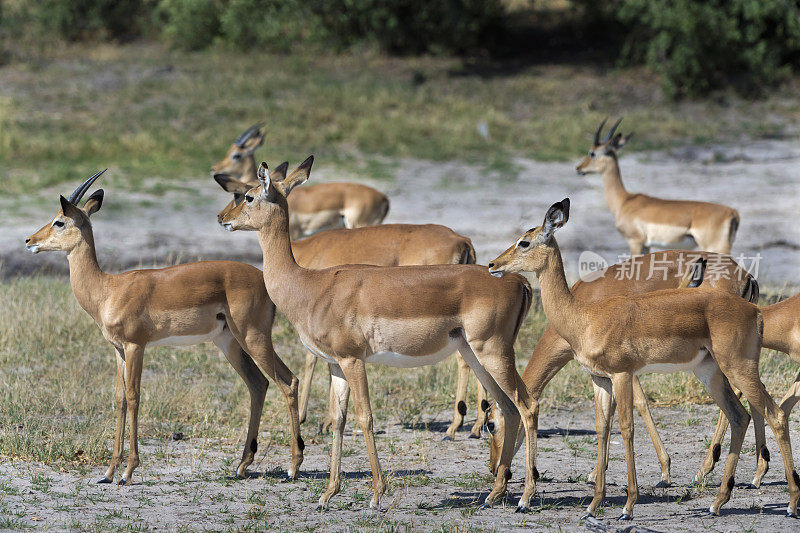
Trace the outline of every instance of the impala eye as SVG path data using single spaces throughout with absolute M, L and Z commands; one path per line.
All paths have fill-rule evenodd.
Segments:
M 57 227 L 64 227 L 65 225 L 65 223 L 63 221 L 57 220 L 53 222 L 53 225 Z
M 519 241 L 517 244 L 518 247 L 523 248 L 527 248 L 530 246 L 530 242 L 528 241 L 526 241 L 522 240 L 524 241 Z
M 241 159 L 241 154 L 239 153 L 235 153 L 231 155 L 231 159 L 235 161 L 237 161 Z
M 593 150 L 589 152 L 589 156 L 593 158 L 596 156 L 595 150 L 594 152 Z
M 249 195 L 245 195 L 245 199 L 247 203 L 249 203 L 253 202 L 254 198 L 254 197 Z

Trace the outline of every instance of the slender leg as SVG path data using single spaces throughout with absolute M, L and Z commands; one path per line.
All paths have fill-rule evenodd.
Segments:
M 634 428 L 632 416 L 633 412 L 633 400 L 632 381 L 633 375 L 629 373 L 620 373 L 612 375 L 613 390 L 618 402 L 619 422 L 625 448 L 628 477 L 627 494 L 627 501 L 619 520 L 631 520 L 633 515 L 633 507 L 638 499 L 638 486 L 635 466 L 634 447 Z
M 785 469 L 790 497 L 787 513 L 788 516 L 797 517 L 798 500 L 800 500 L 800 480 L 794 466 L 788 430 L 788 418 L 785 412 L 778 407 L 766 390 L 758 375 L 758 357 L 743 364 L 736 364 L 724 369 L 729 377 L 742 392 L 747 399 L 752 409 L 760 412 L 769 424 L 778 442 Z
M 364 360 L 356 358 L 350 358 L 341 362 L 340 366 L 344 375 L 351 387 L 358 424 L 363 432 L 368 453 L 373 477 L 373 496 L 370 503 L 370 508 L 379 509 L 381 497 L 387 488 L 382 472 L 375 443 L 373 428 L 373 419 L 370 402 L 368 384 Z
M 714 468 L 721 455 L 721 445 L 728 427 L 728 420 L 724 413 L 720 410 L 717 424 L 709 447 L 699 470 L 695 477 L 695 483 L 699 485 Z
M 453 420 L 446 433 L 446 436 L 441 440 L 446 441 L 454 440 L 456 432 L 462 425 L 467 410 L 466 403 L 467 390 L 469 379 L 470 371 L 469 367 L 461 355 L 457 353 L 456 357 L 458 365 L 458 375 L 456 395 L 453 414 Z
M 326 434 L 331 432 L 335 417 L 335 413 L 338 408 L 336 404 L 337 398 L 333 389 L 332 378 L 333 371 L 332 366 L 339 366 L 328 363 L 328 388 L 329 392 L 328 397 L 328 404 L 325 417 L 320 426 L 320 434 Z
M 237 468 L 236 475 L 240 479 L 245 477 L 247 467 L 252 464 L 257 450 L 257 439 L 264 402 L 269 383 L 251 357 L 241 347 L 226 327 L 222 334 L 213 340 L 214 344 L 222 351 L 228 361 L 244 381 L 249 391 L 251 403 L 248 428 L 241 460 Z
M 610 425 L 613 417 L 615 400 L 612 389 L 612 383 L 610 379 L 597 376 L 592 376 L 595 400 L 595 419 L 598 447 L 597 464 L 595 468 L 595 483 L 594 496 L 584 517 L 595 516 L 597 508 L 603 503 L 606 491 L 606 474 L 608 462 Z
M 788 417 L 797 402 L 800 401 L 800 374 L 799 372 L 794 381 L 783 398 L 780 404 L 780 408 L 785 412 Z M 793 357 L 794 360 L 800 360 L 800 357 Z
M 482 428 L 486 425 L 487 417 L 487 413 L 490 407 L 490 405 L 487 399 L 487 392 L 485 388 L 477 379 L 477 415 L 476 420 L 470 433 L 469 438 L 480 438 L 482 433 Z
M 755 432 L 755 440 L 757 459 L 756 471 L 752 483 L 753 487 L 758 488 L 769 469 L 770 452 L 766 446 L 765 423 L 763 416 L 756 409 L 751 409 L 751 414 Z
M 749 416 L 731 387 L 727 379 L 713 358 L 709 356 L 694 369 L 694 373 L 706 387 L 709 393 L 718 405 L 731 425 L 731 440 L 729 452 L 718 493 L 709 511 L 712 515 L 718 515 L 721 506 L 729 501 L 734 483 L 734 476 L 746 430 L 749 423 Z
M 117 368 L 115 394 L 116 406 L 116 424 L 115 439 L 109 466 L 103 478 L 101 478 L 97 483 L 112 483 L 115 473 L 121 462 L 124 445 L 124 440 L 127 404 L 126 401 L 125 378 L 125 365 L 124 352 L 119 348 L 115 348 L 116 352 L 116 360 Z
M 657 486 L 661 487 L 670 485 L 670 458 L 661 439 L 649 409 L 647 398 L 638 377 L 633 376 L 633 398 L 635 407 L 639 412 L 643 419 L 657 454 L 661 469 L 662 474 L 661 479 Z
M 125 389 L 130 438 L 129 455 L 126 469 L 122 477 L 119 481 L 119 485 L 124 485 L 131 481 L 133 471 L 139 464 L 138 437 L 138 414 L 144 346 L 129 343 L 124 346 L 125 362 Z
M 305 364 L 301 383 L 299 401 L 299 422 L 302 424 L 307 418 L 310 390 L 317 358 L 317 356 L 307 350 L 306 355 Z
M 336 398 L 335 407 L 336 408 L 333 419 L 333 439 L 331 451 L 330 475 L 327 489 L 319 499 L 317 510 L 326 510 L 331 497 L 339 492 L 341 480 L 341 452 L 349 399 L 350 389 L 349 385 L 338 365 L 331 364 L 332 389 Z

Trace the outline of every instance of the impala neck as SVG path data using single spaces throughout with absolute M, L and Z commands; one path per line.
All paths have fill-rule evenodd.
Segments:
M 622 180 L 618 161 L 615 154 L 610 154 L 611 162 L 607 165 L 606 169 L 602 174 L 607 205 L 614 216 L 616 218 L 623 204 L 629 195 L 624 186 Z
M 99 292 L 105 285 L 105 280 L 108 276 L 100 267 L 97 260 L 92 230 L 89 228 L 84 231 L 84 237 L 67 255 L 70 277 L 70 283 L 74 294 L 82 308 L 94 316 L 94 311 L 105 297 Z
M 303 316 L 307 314 L 307 310 L 313 302 L 313 296 L 309 295 L 304 283 L 312 272 L 299 266 L 294 258 L 289 234 L 288 211 L 284 202 L 278 220 L 274 224 L 262 226 L 258 231 L 258 235 L 263 257 L 262 265 L 264 276 L 265 286 L 270 297 L 281 312 L 285 314 L 293 324 Z
M 538 274 L 541 290 L 541 296 L 543 309 L 548 319 L 558 333 L 574 347 L 578 346 L 580 335 L 584 328 L 580 303 L 571 293 L 565 275 L 562 258 L 559 248 L 554 238 L 545 266 Z
M 257 177 L 257 167 L 254 156 L 253 154 L 248 154 L 245 158 L 243 170 L 241 175 L 240 180 L 247 184 L 251 184 L 256 187 L 259 183 Z

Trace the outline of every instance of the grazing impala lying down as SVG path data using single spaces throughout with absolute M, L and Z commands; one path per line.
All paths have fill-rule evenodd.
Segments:
M 711 266 L 705 274 L 703 285 L 712 289 L 738 295 L 751 302 L 757 302 L 759 290 L 756 280 L 729 256 L 706 252 L 666 251 L 641 256 L 610 266 L 607 270 L 586 276 L 572 287 L 571 294 L 586 301 L 601 301 L 609 297 L 639 294 L 678 287 L 689 284 L 688 268 L 700 259 L 706 260 Z M 522 376 L 531 396 L 538 401 L 547 384 L 567 363 L 575 358 L 575 353 L 566 340 L 549 324 L 533 351 Z M 648 408 L 646 396 L 637 377 L 633 377 L 634 404 L 641 414 L 657 452 L 662 472 L 660 485 L 670 484 L 670 459 L 664 447 Z M 595 389 L 596 415 L 605 417 L 604 427 L 609 431 L 616 403 L 613 397 L 604 394 L 603 390 L 610 390 L 610 379 L 596 376 L 593 380 Z M 500 427 L 502 419 L 493 408 L 488 424 L 490 432 L 490 466 L 494 472 L 503 443 Z M 589 477 L 590 481 L 595 481 L 597 472 L 596 468 Z M 760 461 L 759 468 L 765 468 L 765 463 Z M 516 449 L 522 444 L 518 438 Z
M 93 193 L 81 209 L 78 202 L 102 172 L 98 172 L 76 189 L 68 199 L 60 197 L 61 209 L 52 220 L 25 241 L 32 253 L 47 251 L 65 251 L 69 262 L 70 282 L 77 301 L 99 326 L 103 335 L 114 347 L 117 356 L 116 403 L 117 422 L 114 446 L 109 466 L 100 483 L 111 483 L 123 453 L 126 412 L 129 420 L 131 439 L 127 468 L 119 481 L 120 486 L 131 482 L 133 470 L 139 465 L 138 442 L 138 412 L 144 350 L 150 346 L 187 345 L 210 341 L 215 343 L 248 386 L 251 401 L 249 425 L 242 458 L 237 469 L 237 475 L 244 476 L 246 469 L 253 461 L 257 446 L 258 430 L 268 383 L 261 371 L 276 381 L 287 402 L 292 438 L 292 462 L 288 472 L 291 479 L 295 477 L 302 462 L 304 444 L 300 436 L 297 403 L 298 380 L 273 351 L 271 332 L 275 308 L 266 293 L 261 272 L 256 268 L 242 263 L 226 261 L 209 261 L 189 263 L 161 269 L 134 270 L 112 275 L 101 270 L 97 261 L 90 217 L 101 208 L 104 193 L 102 189 Z
M 634 458 L 632 412 L 633 406 L 632 379 L 638 373 L 691 371 L 699 378 L 731 422 L 731 446 L 719 491 L 709 511 L 715 516 L 730 497 L 736 466 L 750 416 L 735 395 L 728 380 L 743 392 L 752 408 L 767 419 L 779 443 L 787 477 L 790 499 L 787 514 L 796 518 L 800 489 L 800 478 L 794 468 L 786 415 L 770 397 L 759 377 L 758 371 L 763 323 L 757 306 L 727 292 L 703 288 L 662 290 L 644 294 L 611 297 L 601 301 L 588 301 L 570 291 L 566 281 L 561 255 L 553 233 L 569 220 L 569 200 L 565 199 L 549 208 L 541 226 L 528 231 L 511 247 L 489 264 L 490 272 L 499 275 L 524 271 L 535 272 L 540 281 L 543 308 L 553 327 L 573 348 L 576 360 L 594 377 L 610 378 L 614 395 L 619 403 L 619 418 L 625 448 L 628 473 L 627 498 L 621 519 L 631 519 L 638 492 Z M 605 497 L 605 471 L 608 429 L 604 426 L 607 417 L 597 415 L 598 467 L 594 497 L 587 511 L 587 516 L 593 516 Z
M 225 214 L 221 222 L 225 229 L 257 231 L 263 252 L 265 284 L 270 295 L 297 330 L 303 345 L 331 364 L 337 402 L 329 486 L 319 501 L 319 508 L 326 508 L 331 497 L 339 491 L 341 447 L 349 394 L 352 389 L 358 422 L 365 438 L 374 484 L 371 506 L 377 507 L 386 488 L 376 450 L 365 363 L 378 363 L 405 368 L 434 364 L 458 349 L 484 386 L 491 392 L 510 422 L 506 426 L 506 444 L 501 457 L 494 486 L 486 501 L 490 506 L 506 492 L 511 455 L 521 414 L 526 433 L 530 433 L 533 423 L 532 406 L 525 387 L 515 368 L 514 341 L 530 304 L 530 286 L 522 276 L 512 275 L 500 279 L 490 276 L 486 268 L 475 265 L 440 265 L 385 267 L 351 265 L 320 270 L 304 269 L 296 263 L 290 242 L 287 195 L 308 178 L 313 160 L 311 156 L 286 178 L 271 180 L 265 162 L 258 170 L 260 186 L 248 191 L 243 202 Z M 535 488 L 533 465 L 533 442 L 528 438 L 526 449 L 525 487 L 517 509 L 528 510 Z
M 319 269 L 348 264 L 363 264 L 381 266 L 425 265 L 440 264 L 475 264 L 475 252 L 469 239 L 444 226 L 433 224 L 420 225 L 410 224 L 389 224 L 351 229 L 334 229 L 321 232 L 307 238 L 292 242 L 292 250 L 298 264 L 308 269 Z M 466 398 L 469 375 L 469 367 L 460 355 L 456 354 L 458 361 L 458 381 L 453 418 L 445 439 L 452 440 L 463 422 L 466 411 Z M 310 388 L 317 356 L 308 350 L 300 389 L 300 423 L 304 422 L 307 416 Z M 243 201 L 244 196 L 251 187 L 218 175 L 216 179 L 222 188 L 234 195 L 233 201 L 218 214 L 218 221 L 222 220 L 228 211 Z M 488 406 L 485 397 L 485 390 L 479 384 L 477 418 L 469 437 L 480 437 Z M 332 388 L 329 397 L 329 415 L 322 426 L 326 431 L 333 422 L 333 403 L 335 399 Z M 285 177 L 288 165 L 285 161 L 270 174 L 277 180 Z
M 384 194 L 370 187 L 361 184 L 346 182 L 334 182 L 305 187 L 294 194 L 289 202 L 290 212 L 290 231 L 293 239 L 298 239 L 326 229 L 342 227 L 355 228 L 380 224 L 387 215 L 389 208 L 389 200 Z M 263 123 L 251 126 L 235 139 L 225 158 L 211 167 L 212 175 L 219 181 L 223 179 L 231 183 L 238 183 L 246 185 L 248 189 L 258 185 L 254 152 L 263 142 L 264 136 L 261 130 Z
M 580 175 L 599 173 L 603 179 L 607 204 L 613 215 L 617 229 L 627 241 L 632 255 L 647 253 L 652 245 L 665 248 L 698 247 L 702 250 L 729 254 L 740 220 L 736 210 L 720 204 L 699 201 L 665 200 L 638 193 L 634 194 L 627 192 L 622 182 L 617 155 L 617 151 L 626 145 L 632 134 L 625 137 L 620 134 L 614 134 L 621 118 L 601 141 L 600 136 L 605 120 L 595 134 L 594 143 L 588 154 L 577 166 L 577 171 Z

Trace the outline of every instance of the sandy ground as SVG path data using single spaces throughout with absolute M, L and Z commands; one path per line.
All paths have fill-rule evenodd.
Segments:
M 573 162 L 547 163 L 516 159 L 516 173 L 487 172 L 482 166 L 412 160 L 394 161 L 394 179 L 369 183 L 390 195 L 392 203 L 386 222 L 434 222 L 446 225 L 472 238 L 480 262 L 486 263 L 518 238 L 522 231 L 539 224 L 548 206 L 568 195 L 572 200 L 570 223 L 558 234 L 570 277 L 578 276 L 578 255 L 585 250 L 595 251 L 612 264 L 629 251 L 606 206 L 599 176 L 577 177 Z M 732 254 L 746 256 L 746 268 L 761 254 L 757 275 L 763 285 L 800 287 L 800 226 L 796 221 L 800 200 L 800 144 L 794 141 L 762 141 L 733 146 L 677 149 L 672 151 L 621 156 L 622 175 L 628 189 L 668 198 L 699 199 L 724 203 L 739 210 L 742 220 Z M 254 235 L 241 232 L 227 234 L 216 223 L 216 213 L 230 198 L 206 175 L 186 179 L 185 189 L 156 195 L 124 191 L 105 185 L 107 194 L 104 208 L 93 221 L 100 262 L 112 268 L 188 260 L 234 258 L 260 264 L 261 253 Z M 44 191 L 30 201 L 11 198 L 0 199 L 0 209 L 15 213 L 0 234 L 0 254 L 5 274 L 30 272 L 45 264 L 64 271 L 67 263 L 57 254 L 42 254 L 34 258 L 24 250 L 23 239 L 54 215 L 58 207 L 57 194 L 71 192 L 65 187 Z M 345 179 L 320 162 L 311 179 L 318 182 Z M 155 177 L 149 185 L 160 183 Z
M 592 412 L 586 404 L 571 410 L 549 410 L 541 417 L 538 468 L 542 472 L 533 513 L 522 515 L 513 512 L 522 488 L 519 458 L 515 461 L 508 502 L 492 509 L 478 510 L 490 487 L 487 465 L 488 450 L 484 440 L 467 439 L 465 429 L 454 442 L 440 442 L 450 414 L 443 411 L 424 428 L 404 428 L 397 424 L 378 425 L 377 445 L 390 487 L 378 513 L 368 509 L 372 481 L 362 437 L 351 432 L 352 424 L 348 424 L 343 463 L 346 478 L 343 491 L 332 500 L 332 510 L 321 514 L 314 509 L 328 477 L 328 446 L 308 445 L 300 479 L 291 483 L 283 480 L 290 455 L 288 448 L 278 447 L 259 451 L 248 480 L 231 479 L 240 444 L 198 440 L 142 442 L 142 463 L 131 486 L 95 485 L 103 469 L 93 466 L 83 475 L 53 470 L 43 465 L 10 463 L 0 465 L 3 509 L 23 523 L 47 530 L 73 527 L 105 530 L 111 528 L 178 530 L 264 529 L 275 530 L 363 530 L 367 528 L 437 530 L 441 528 L 513 530 L 580 530 L 585 526 L 580 518 L 594 491 L 584 478 L 592 470 L 596 447 Z M 784 516 L 788 495 L 777 446 L 769 431 L 768 444 L 773 453 L 771 470 L 760 490 L 746 487 L 754 472 L 755 460 L 752 430 L 748 435 L 737 475 L 738 485 L 720 517 L 705 516 L 718 488 L 720 465 L 705 488 L 689 487 L 713 429 L 713 407 L 693 406 L 682 409 L 656 409 L 654 415 L 672 459 L 672 487 L 656 489 L 661 474 L 642 422 L 636 417 L 636 451 L 641 496 L 635 510 L 634 525 L 658 531 L 763 531 L 798 530 L 800 522 Z M 612 438 L 607 505 L 599 519 L 614 532 L 624 502 L 626 477 L 623 446 L 616 426 Z M 796 411 L 791 424 L 794 445 L 800 445 L 800 414 Z

